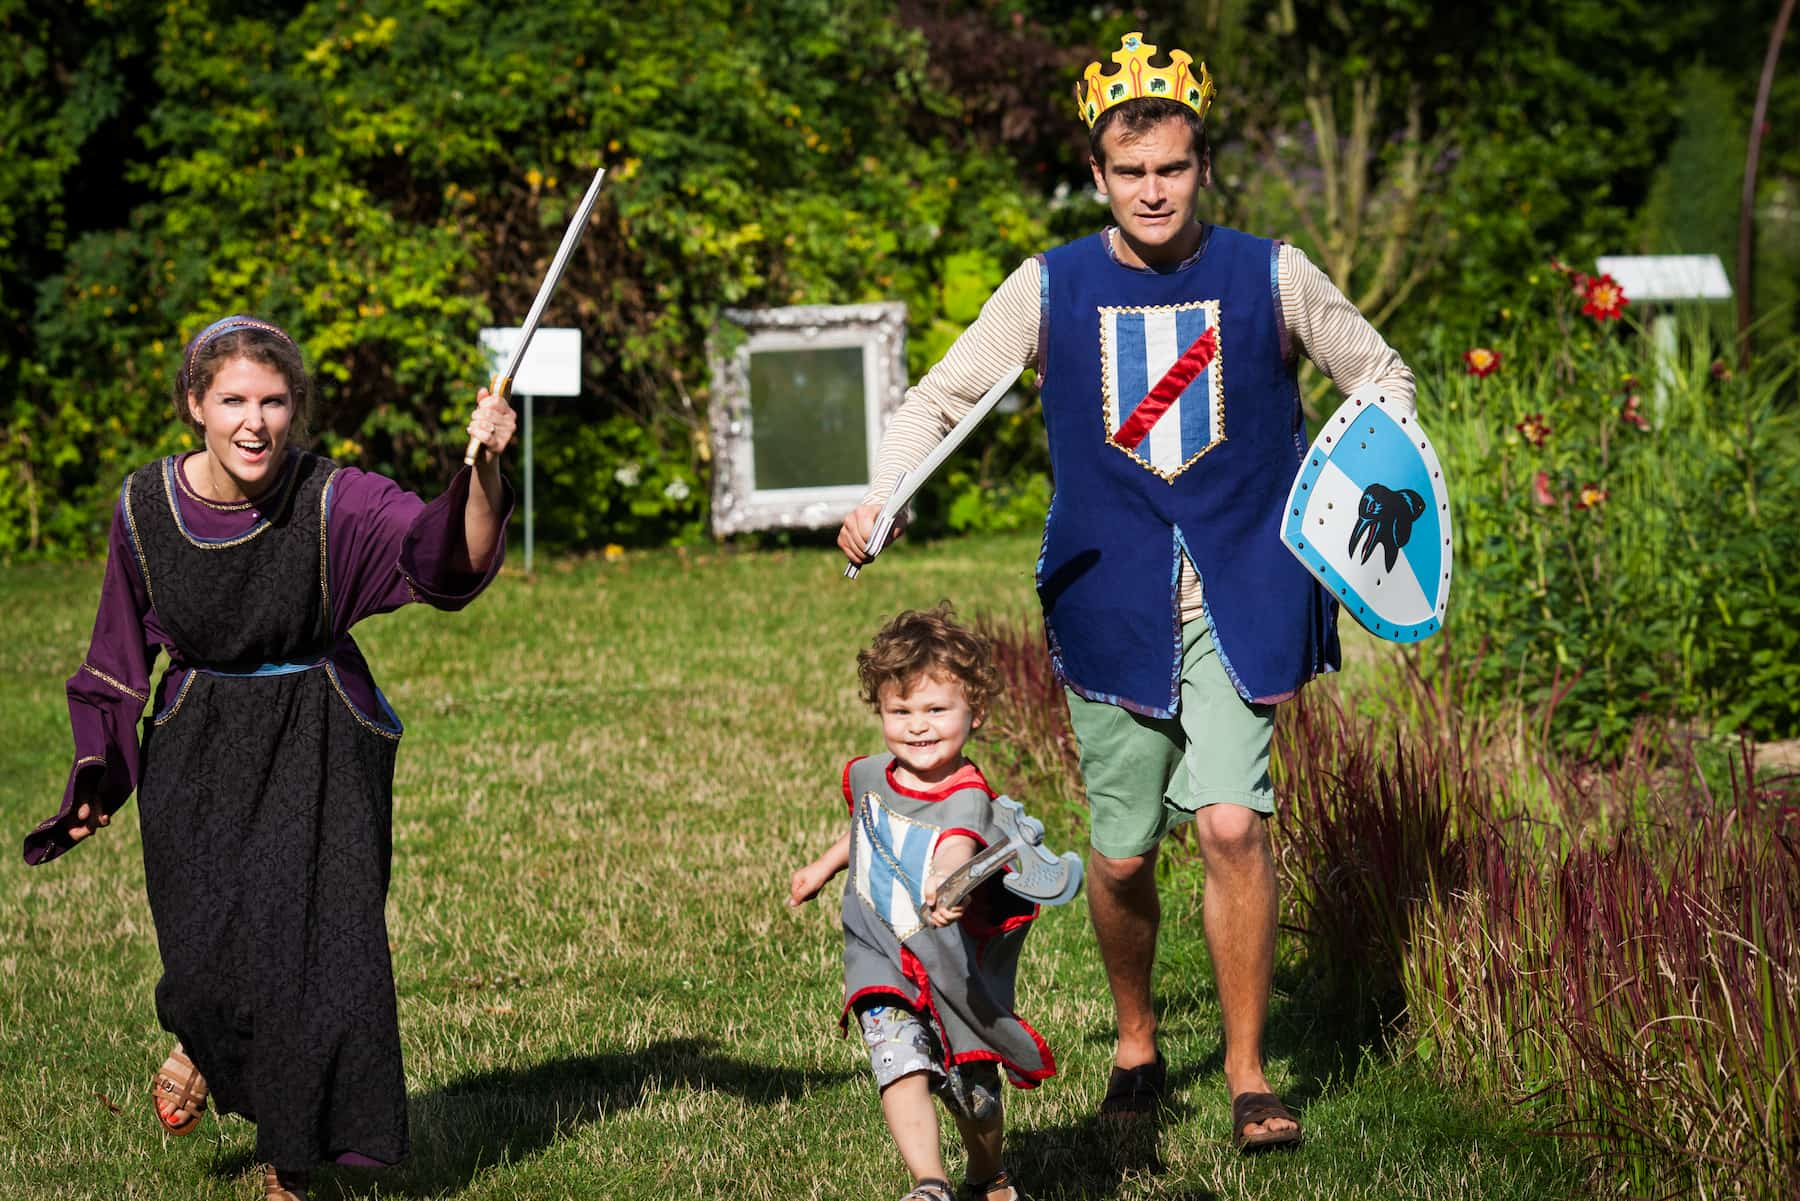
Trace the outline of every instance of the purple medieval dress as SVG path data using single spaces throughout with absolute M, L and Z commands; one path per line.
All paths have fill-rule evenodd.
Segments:
M 324 1160 L 394 1163 L 408 1154 L 404 1079 L 384 909 L 391 854 L 391 785 L 401 726 L 348 632 L 362 618 L 417 600 L 456 610 L 480 593 L 499 569 L 502 546 L 481 575 L 456 570 L 471 473 L 465 468 L 430 505 L 383 477 L 292 451 L 279 479 L 257 501 L 219 505 L 192 491 L 179 456 L 153 463 L 127 478 L 115 514 L 99 610 L 88 655 L 66 686 L 76 752 L 61 809 L 25 838 L 25 861 L 36 865 L 66 852 L 80 799 L 110 814 L 138 792 L 148 896 L 164 970 L 155 992 L 159 1022 L 182 1041 L 222 1109 L 257 1121 L 257 1158 L 298 1171 Z M 158 649 L 169 655 L 151 715 L 138 730 Z

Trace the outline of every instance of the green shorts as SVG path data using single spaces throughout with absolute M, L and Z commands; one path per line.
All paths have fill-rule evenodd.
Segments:
M 1196 810 L 1214 804 L 1236 804 L 1267 815 L 1275 812 L 1269 765 L 1274 707 L 1248 703 L 1239 697 L 1215 651 L 1206 619 L 1184 623 L 1178 714 L 1173 718 L 1146 717 L 1112 704 L 1089 700 L 1066 688 L 1072 727 L 1080 748 L 1080 767 L 1090 809 L 1090 840 L 1094 849 L 1110 859 L 1145 855 L 1174 826 L 1193 819 Z

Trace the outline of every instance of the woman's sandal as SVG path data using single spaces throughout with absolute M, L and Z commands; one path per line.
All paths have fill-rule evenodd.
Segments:
M 278 1170 L 272 1165 L 263 1165 L 264 1201 L 309 1201 L 306 1190 L 309 1182 L 310 1173 Z
M 152 1097 L 153 1108 L 160 1123 L 173 1136 L 184 1136 L 193 1132 L 198 1126 L 205 1111 L 209 1092 L 206 1081 L 178 1042 L 154 1077 Z
M 899 1201 L 957 1201 L 948 1180 L 941 1178 L 925 1178 L 916 1182 L 912 1190 L 902 1196 Z
M 973 1201 L 1025 1201 L 1024 1196 L 1011 1181 L 1010 1173 L 1003 1167 L 993 1175 L 980 1183 L 965 1177 L 964 1188 Z

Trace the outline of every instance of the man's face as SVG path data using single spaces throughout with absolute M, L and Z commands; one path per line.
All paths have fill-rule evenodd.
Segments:
M 1186 121 L 1173 117 L 1126 141 L 1118 125 L 1108 128 L 1100 138 L 1105 164 L 1089 159 L 1097 189 L 1107 198 L 1115 224 L 1136 247 L 1154 259 L 1156 251 L 1182 238 L 1193 220 L 1199 191 L 1210 184 L 1210 163 L 1195 154 L 1193 136 Z

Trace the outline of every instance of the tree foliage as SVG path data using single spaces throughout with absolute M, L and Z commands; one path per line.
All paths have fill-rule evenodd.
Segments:
M 70 1 L 51 7 L 1 0 L 0 379 L 0 554 L 87 551 L 100 543 L 118 478 L 136 461 L 184 444 L 166 392 L 183 339 L 222 312 L 253 309 L 293 328 L 319 374 L 323 450 L 429 488 L 453 458 L 479 364 L 475 330 L 521 319 L 573 204 L 596 165 L 610 167 L 600 209 L 546 319 L 584 330 L 586 396 L 544 411 L 543 440 L 560 448 L 542 499 L 569 539 L 657 541 L 700 530 L 708 472 L 704 342 L 721 305 L 904 298 L 912 313 L 914 374 L 966 324 L 981 294 L 1022 257 L 1099 225 L 1069 83 L 1145 14 L 1064 0 L 722 0 L 628 5 L 608 0 L 514 7 L 482 0 Z M 1634 247 L 1648 236 L 1640 213 L 1682 127 L 1682 74 L 1697 64 L 1716 72 L 1719 127 L 1745 119 L 1767 27 L 1717 0 L 1533 0 L 1474 12 L 1417 0 L 1186 0 L 1149 33 L 1208 58 L 1222 88 L 1212 121 L 1219 188 L 1205 215 L 1300 241 L 1357 298 L 1389 311 L 1382 328 L 1411 361 L 1443 360 L 1502 325 L 1528 300 L 1518 281 L 1553 248 L 1571 258 Z M 1041 439 L 1018 422 L 962 488 L 1041 497 Z M 1778 87 L 1763 162 L 1770 203 L 1796 193 L 1800 91 L 1791 68 Z M 947 496 L 938 508 L 977 525 L 984 507 Z
M 704 342 L 720 305 L 905 298 L 919 323 L 933 319 L 944 261 L 968 250 L 1014 259 L 1042 246 L 1041 201 L 1017 184 L 1012 160 L 962 133 L 956 101 L 928 84 L 924 42 L 877 3 L 699 1 L 661 12 L 597 2 L 505 9 L 461 0 L 425 3 L 305 4 L 284 15 L 221 4 L 124 7 L 115 22 L 149 48 L 151 83 L 133 99 L 142 118 L 121 175 L 130 204 L 75 237 L 39 285 L 30 326 L 12 341 L 18 398 L 7 411 L 9 446 L 0 498 L 0 549 L 95 545 L 120 475 L 143 455 L 183 444 L 166 392 L 184 339 L 221 312 L 254 310 L 294 330 L 319 376 L 323 448 L 415 482 L 429 480 L 449 461 L 477 378 L 476 329 L 522 318 L 575 201 L 597 165 L 611 167 L 600 210 L 545 319 L 583 328 L 591 392 L 560 418 L 571 438 L 613 412 L 633 415 L 696 476 L 703 462 Z M 692 524 L 702 489 L 688 503 L 636 536 L 664 537 Z M 58 516 L 33 532 L 12 513 L 34 505 Z M 46 30 L 15 26 L 8 33 L 23 54 Z M 574 502 L 585 504 L 582 472 L 566 477 Z M 85 52 L 118 55 L 109 32 Z

